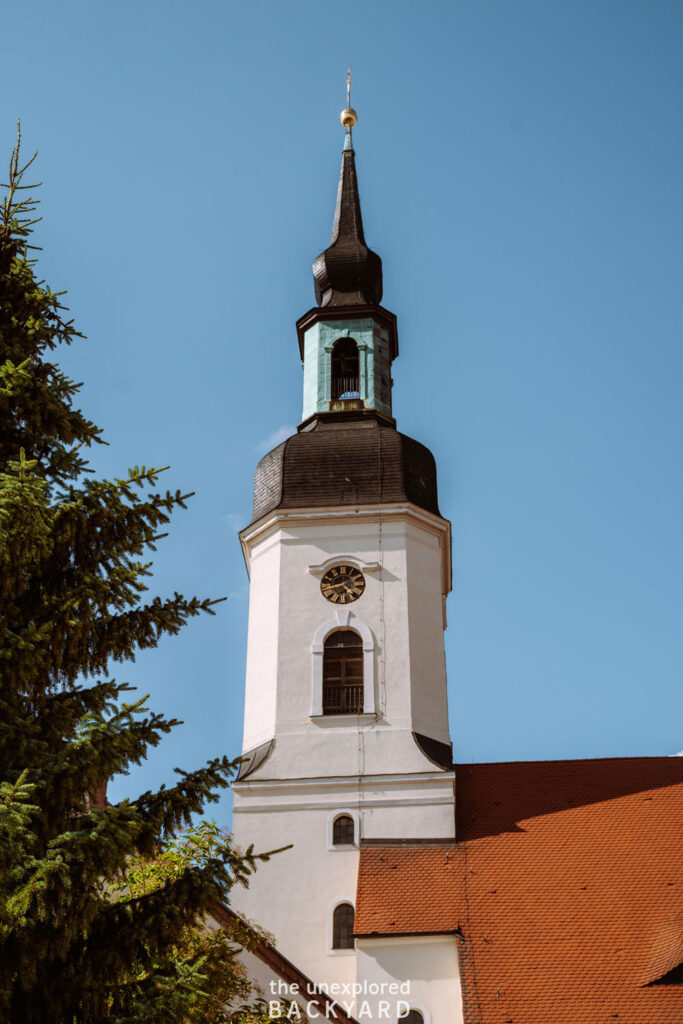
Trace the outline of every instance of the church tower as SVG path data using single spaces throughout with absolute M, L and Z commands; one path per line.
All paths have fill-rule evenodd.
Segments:
M 303 414 L 297 433 L 266 455 L 255 470 L 253 521 L 240 534 L 250 581 L 243 764 L 234 788 L 234 833 L 237 844 L 261 851 L 292 845 L 259 869 L 250 889 L 233 888 L 234 909 L 271 932 L 280 951 L 316 982 L 348 984 L 359 977 L 353 930 L 360 849 L 385 843 L 446 843 L 454 839 L 454 779 L 448 721 L 443 633 L 451 573 L 450 523 L 438 511 L 435 461 L 426 446 L 398 432 L 392 410 L 392 365 L 398 354 L 397 317 L 382 306 L 382 263 L 364 239 L 352 136 L 357 114 L 348 107 L 342 114 L 345 136 L 331 242 L 313 263 L 316 304 L 296 324 L 303 369 Z

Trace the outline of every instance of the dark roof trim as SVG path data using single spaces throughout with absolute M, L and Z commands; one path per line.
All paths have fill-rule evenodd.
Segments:
M 449 838 L 437 837 L 435 838 L 362 838 L 360 842 L 360 847 L 414 847 L 455 846 L 456 842 L 453 837 Z
M 235 781 L 241 781 L 263 764 L 274 748 L 276 739 L 272 738 L 247 752 L 242 756 L 239 769 Z
M 419 733 L 413 732 L 413 737 L 417 745 L 426 758 L 445 770 L 451 770 L 453 767 L 452 744 L 442 742 Z
M 364 409 L 360 410 L 351 410 L 328 412 L 316 412 L 299 424 L 297 428 L 297 432 L 305 432 L 315 429 L 318 424 L 330 424 L 337 425 L 347 423 L 354 420 L 373 419 L 381 424 L 396 428 L 396 422 L 394 418 L 374 409 Z
M 652 985 L 676 985 L 683 986 L 683 962 L 677 965 L 658 978 L 648 983 L 648 987 Z
M 421 931 L 391 932 L 354 932 L 354 937 L 359 939 L 370 938 L 374 938 L 425 937 L 443 935 L 453 935 L 462 939 L 462 933 L 460 927 L 450 929 Z

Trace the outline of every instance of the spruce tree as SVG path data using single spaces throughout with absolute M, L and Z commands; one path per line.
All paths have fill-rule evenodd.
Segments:
M 187 945 L 188 929 L 198 929 L 216 901 L 225 901 L 231 884 L 250 875 L 255 859 L 251 849 L 241 858 L 225 843 L 214 844 L 211 855 L 184 863 L 153 886 L 120 888 L 131 865 L 157 857 L 168 840 L 227 785 L 236 763 L 221 757 L 194 771 L 180 771 L 171 786 L 111 805 L 93 798 L 105 780 L 130 769 L 177 724 L 125 693 L 130 687 L 111 678 L 112 666 L 174 634 L 193 616 L 213 612 L 211 600 L 180 596 L 144 598 L 151 555 L 174 510 L 184 507 L 188 494 L 158 491 L 159 470 L 140 465 L 114 480 L 99 480 L 87 471 L 87 448 L 103 442 L 99 428 L 73 405 L 79 388 L 53 361 L 54 350 L 80 337 L 57 294 L 38 278 L 31 240 L 36 205 L 26 184 L 17 146 L 13 152 L 0 223 L 0 1020 L 19 1024 L 96 1024 L 101 1021 L 195 1021 L 206 961 L 202 950 Z

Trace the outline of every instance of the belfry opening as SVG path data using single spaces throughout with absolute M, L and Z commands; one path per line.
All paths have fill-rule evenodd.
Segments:
M 351 338 L 343 338 L 336 342 L 333 348 L 331 360 L 331 400 L 350 399 L 360 399 L 360 366 L 358 344 Z

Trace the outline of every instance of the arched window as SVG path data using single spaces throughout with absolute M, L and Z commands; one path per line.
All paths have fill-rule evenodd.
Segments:
M 360 398 L 359 366 L 359 356 L 358 347 L 355 341 L 349 338 L 343 338 L 335 343 L 332 352 L 332 373 L 331 396 L 332 400 Z
M 335 618 L 320 624 L 312 643 L 312 692 L 311 715 L 312 719 L 325 715 L 349 714 L 349 726 L 355 721 L 350 715 L 374 715 L 376 711 L 375 704 L 375 641 L 372 632 L 365 622 L 347 608 L 336 605 Z M 351 663 L 345 667 L 345 678 L 348 685 L 362 683 L 362 695 L 356 691 L 354 705 L 333 710 L 333 685 L 339 686 L 341 667 L 334 664 L 342 652 L 337 649 L 334 635 L 342 631 L 352 632 L 352 636 L 344 638 L 355 647 L 347 652 L 350 660 L 356 659 L 356 665 Z M 328 702 L 324 708 L 324 678 L 328 679 Z M 332 846 L 331 826 L 333 821 L 329 818 L 328 845 Z M 325 662 L 329 663 L 324 673 Z M 338 808 L 340 814 L 343 808 Z
M 401 1015 L 398 1019 L 398 1024 L 424 1024 L 424 1016 L 418 1009 L 410 1009 L 407 1014 Z
M 332 949 L 350 949 L 354 948 L 353 932 L 354 924 L 354 909 L 352 905 L 348 903 L 343 903 L 334 908 L 333 919 L 333 934 Z
M 361 638 L 354 630 L 343 629 L 332 632 L 324 642 L 323 661 L 323 714 L 359 714 L 363 712 L 363 651 Z
M 344 814 L 339 816 L 334 820 L 332 842 L 334 846 L 351 845 L 355 845 L 355 830 L 353 818 L 349 815 Z

